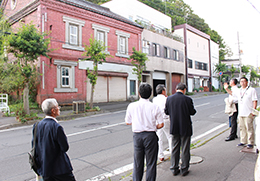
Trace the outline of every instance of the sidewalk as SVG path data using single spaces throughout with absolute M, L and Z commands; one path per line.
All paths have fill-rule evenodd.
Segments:
M 191 150 L 191 162 L 193 162 L 190 166 L 190 172 L 187 176 L 183 177 L 180 174 L 174 177 L 169 169 L 171 164 L 169 158 L 162 162 L 157 165 L 157 181 L 168 181 L 172 180 L 179 181 L 185 180 L 186 181 L 247 181 L 254 181 L 254 169 L 257 157 L 257 154 L 255 153 L 255 149 L 251 150 L 253 152 L 249 153 L 241 152 L 242 149 L 248 151 L 247 147 L 243 148 L 235 146 L 239 143 L 239 138 L 233 141 L 227 142 L 224 141 L 227 134 L 227 130 L 204 145 L 200 147 Z M 122 181 L 132 181 L 132 175 L 130 174 L 127 178 L 119 179 Z M 118 178 L 111 178 L 111 180 L 119 180 Z M 143 181 L 145 181 L 145 175 L 144 173 Z

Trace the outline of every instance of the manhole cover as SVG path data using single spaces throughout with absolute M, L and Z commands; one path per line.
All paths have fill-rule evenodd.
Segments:
M 197 164 L 202 162 L 203 160 L 203 158 L 199 156 L 191 156 L 190 163 L 191 164 Z

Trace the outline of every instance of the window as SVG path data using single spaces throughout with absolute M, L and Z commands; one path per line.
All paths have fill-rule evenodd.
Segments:
M 62 45 L 63 48 L 75 50 L 82 51 L 84 51 L 84 47 L 82 45 L 82 27 L 84 26 L 85 22 L 77 19 L 72 18 L 65 16 L 63 16 L 63 20 L 65 23 L 65 44 Z
M 126 49 L 126 38 L 125 37 L 121 37 L 120 35 L 119 42 L 119 53 L 122 54 L 126 54 L 127 50 Z
M 61 84 L 62 82 L 61 86 L 64 87 L 69 87 L 69 82 L 70 84 L 69 77 L 69 67 L 61 67 L 61 81 L 62 79 Z
M 136 81 L 134 80 L 130 80 L 130 95 L 136 95 Z
M 116 30 L 116 34 L 118 38 L 117 39 L 117 51 L 116 56 L 122 57 L 129 58 L 128 51 L 128 39 L 130 38 L 130 34 L 120 31 Z
M 97 35 L 96 39 L 101 42 L 102 42 L 103 45 L 106 45 L 104 44 L 105 42 L 105 33 L 101 31 L 97 31 Z
M 11 8 L 12 10 L 15 9 L 17 2 L 17 0 L 11 0 Z
M 78 26 L 72 25 L 68 26 L 70 27 L 70 32 L 69 33 L 70 39 L 69 44 L 74 45 L 78 45 Z
M 192 60 L 190 59 L 188 59 L 188 68 L 192 68 L 193 67 L 192 64 Z
M 57 86 L 58 87 L 54 88 L 54 92 L 78 92 L 78 90 L 79 89 L 75 88 L 75 66 L 77 66 L 77 62 L 69 61 L 58 60 L 54 60 L 54 65 L 57 65 Z
M 154 43 L 152 44 L 153 50 L 153 54 L 151 55 L 156 56 L 160 56 L 160 52 L 159 54 L 160 50 L 160 48 L 159 44 Z
M 177 50 L 173 50 L 173 59 L 179 61 L 179 51 Z
M 150 50 L 150 45 L 149 41 L 143 40 L 143 48 L 142 46 L 143 50 L 143 53 L 149 54 L 150 53 L 149 48 Z
M 105 47 L 105 53 L 111 54 L 109 53 L 107 47 L 108 49 L 108 34 L 110 30 L 110 28 L 107 28 L 107 27 L 95 24 L 92 24 L 92 28 L 94 29 L 94 37 L 95 39 L 100 41 L 103 42 L 103 43 Z
M 205 63 L 200 62 L 196 61 L 195 62 L 195 68 L 201 70 L 208 70 L 208 65 Z
M 164 58 L 170 58 L 170 49 L 168 47 L 164 47 Z

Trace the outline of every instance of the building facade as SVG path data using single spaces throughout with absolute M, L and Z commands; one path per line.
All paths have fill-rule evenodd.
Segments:
M 130 20 L 135 21 L 142 25 L 145 28 L 142 33 L 142 52 L 147 54 L 149 60 L 146 64 L 146 70 L 143 72 L 142 79 L 143 82 L 147 82 L 151 84 L 154 90 L 153 95 L 156 96 L 155 89 L 158 84 L 164 84 L 166 87 L 168 95 L 175 93 L 176 85 L 180 82 L 185 82 L 185 63 L 184 59 L 185 57 L 184 48 L 185 48 L 184 44 L 179 37 L 173 35 L 171 31 L 171 18 L 168 16 L 140 2 L 136 0 L 113 0 L 106 3 L 102 4 L 102 6 L 106 7 Z
M 213 85 L 215 89 L 219 89 L 219 81 L 218 76 L 219 76 L 218 72 L 214 71 L 216 70 L 215 65 L 219 63 L 219 45 L 211 40 L 210 42 L 211 56 L 211 73 L 212 87 Z
M 19 27 L 19 23 L 33 23 L 40 31 L 49 33 L 48 37 L 51 41 L 50 46 L 52 50 L 48 55 L 52 58 L 40 57 L 37 63 L 38 68 L 41 74 L 38 90 L 37 101 L 39 104 L 45 99 L 51 97 L 56 98 L 60 104 L 64 103 L 72 103 L 72 101 L 85 100 L 89 103 L 91 85 L 88 82 L 86 68 L 92 69 L 92 61 L 82 61 L 85 57 L 82 56 L 85 45 L 89 45 L 89 40 L 91 37 L 103 42 L 106 47 L 106 52 L 112 56 L 107 58 L 106 62 L 99 66 L 99 73 L 94 95 L 94 102 L 124 101 L 130 98 L 131 96 L 138 97 L 137 90 L 137 77 L 132 71 L 131 60 L 128 59 L 132 52 L 132 46 L 139 50 L 141 49 L 141 35 L 143 27 L 136 23 L 114 13 L 107 8 L 82 0 L 3 0 L 1 5 L 14 30 Z
M 202 32 L 187 24 L 183 24 L 174 27 L 174 32 L 182 37 L 183 37 L 185 46 L 186 61 L 186 72 L 187 76 L 186 78 L 188 85 L 188 91 L 191 92 L 201 87 L 205 87 L 211 90 L 212 83 L 211 78 L 211 61 L 210 36 Z

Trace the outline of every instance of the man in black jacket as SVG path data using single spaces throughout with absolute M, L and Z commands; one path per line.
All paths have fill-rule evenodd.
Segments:
M 195 115 L 196 111 L 194 107 L 193 102 L 191 98 L 185 95 L 186 89 L 186 85 L 180 82 L 176 87 L 177 92 L 173 95 L 169 96 L 167 99 L 165 109 L 165 113 L 170 116 L 170 133 L 173 135 L 172 140 L 172 144 L 171 165 L 170 169 L 175 177 L 177 175 L 181 172 L 182 176 L 186 176 L 189 172 L 190 150 L 190 145 L 192 133 L 192 128 L 191 115 Z M 182 147 L 182 153 L 181 158 L 182 160 L 181 169 L 179 169 L 180 149 Z
M 55 118 L 60 115 L 60 108 L 57 103 L 56 99 L 49 98 L 43 101 L 42 105 L 42 109 L 46 116 L 43 120 L 40 121 L 37 128 L 35 154 L 36 152 L 36 162 L 38 166 L 38 173 L 42 176 L 44 181 L 76 181 L 72 172 L 72 166 L 69 158 L 66 153 L 69 149 L 69 145 L 65 134 L 63 128 Z M 34 133 L 35 126 L 34 124 L 33 129 Z

